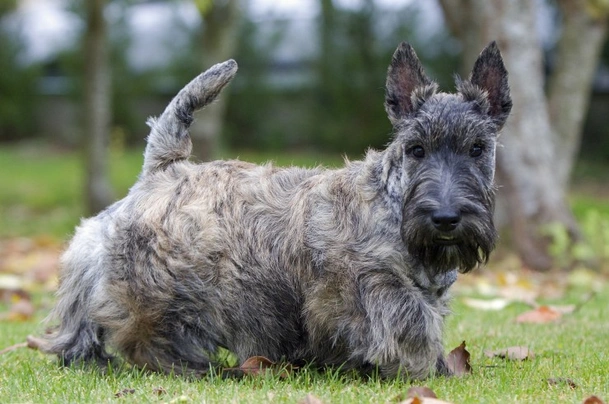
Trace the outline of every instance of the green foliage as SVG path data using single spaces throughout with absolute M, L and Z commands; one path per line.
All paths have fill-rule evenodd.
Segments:
M 544 227 L 542 231 L 550 240 L 549 251 L 559 267 L 566 268 L 570 267 L 578 263 L 589 263 L 604 268 L 609 266 L 609 214 L 604 214 L 594 209 L 587 210 L 579 222 L 583 236 L 583 240 L 573 243 L 571 237 L 563 224 L 559 223 L 553 223 Z
M 383 107 L 385 78 L 391 56 L 400 41 L 408 40 L 421 50 L 420 55 L 431 76 L 445 86 L 451 82 L 455 64 L 455 56 L 442 51 L 450 44 L 443 33 L 433 37 L 420 38 L 412 32 L 418 15 L 411 6 L 389 12 L 380 8 L 374 2 L 368 1 L 358 9 L 331 7 L 326 18 L 332 20 L 324 26 L 324 21 L 317 21 L 319 33 L 318 54 L 291 61 L 296 64 L 279 64 L 271 56 L 283 39 L 289 22 L 278 20 L 269 20 L 262 23 L 245 20 L 240 35 L 238 52 L 236 57 L 242 71 L 230 88 L 231 96 L 226 123 L 225 141 L 230 147 L 283 150 L 289 149 L 316 148 L 360 156 L 368 147 L 381 148 L 391 139 L 391 127 Z M 283 75 L 291 77 L 289 71 L 295 75 L 294 82 L 281 86 L 271 84 Z
M 11 11 L 15 8 L 17 4 L 17 0 L 0 0 L 0 17 Z
M 37 96 L 36 98 L 38 80 L 40 71 L 37 65 L 24 66 L 20 59 L 22 58 L 23 42 L 20 32 L 9 31 L 4 27 L 0 17 L 0 140 L 21 140 L 32 137 L 36 134 L 33 116 L 36 114 Z

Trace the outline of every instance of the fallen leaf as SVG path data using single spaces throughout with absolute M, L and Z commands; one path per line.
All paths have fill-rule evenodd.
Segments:
M 0 274 L 0 290 L 6 290 L 11 291 L 18 290 L 22 289 L 24 284 L 22 278 L 16 275 L 12 274 Z
M 500 288 L 498 293 L 500 297 L 507 299 L 511 301 L 518 301 L 527 303 L 535 301 L 539 294 L 538 290 L 534 289 L 530 289 L 519 285 L 511 285 Z
M 429 388 L 425 386 L 413 386 L 408 389 L 407 394 L 407 398 L 412 398 L 416 397 L 423 398 L 425 397 L 430 398 L 437 398 L 437 395 Z
M 549 383 L 548 384 L 553 386 L 558 385 L 563 385 L 563 384 L 568 386 L 572 389 L 574 389 L 578 387 L 576 383 L 572 380 L 567 378 L 549 378 L 545 380 Z
M 485 351 L 485 355 L 491 358 L 497 357 L 510 360 L 530 360 L 534 359 L 535 355 L 528 347 L 524 346 L 515 346 L 493 351 Z
M 561 318 L 562 314 L 558 311 L 552 309 L 551 307 L 543 305 L 535 309 L 521 314 L 516 318 L 516 322 L 521 323 L 546 323 L 555 321 Z
M 261 356 L 254 356 L 247 359 L 237 368 L 224 368 L 222 372 L 228 375 L 234 374 L 236 375 L 240 373 L 244 375 L 263 375 L 267 372 L 277 375 L 282 378 L 285 378 L 297 368 L 288 363 L 276 363 L 265 357 Z
M 418 397 L 413 397 L 399 403 L 400 404 L 452 404 L 452 403 L 435 398 L 427 397 L 420 398 Z
M 31 301 L 26 299 L 20 299 L 12 304 L 8 312 L 0 315 L 0 320 L 15 322 L 24 322 L 29 320 L 34 315 L 35 309 Z
M 323 404 L 323 402 L 317 397 L 309 393 L 306 397 L 298 402 L 298 404 Z
M 153 389 L 153 393 L 159 396 L 166 394 L 168 392 L 162 387 L 157 387 Z
M 455 376 L 459 376 L 471 373 L 472 371 L 471 365 L 469 364 L 470 354 L 466 349 L 465 340 L 461 344 L 450 352 L 447 357 L 447 366 Z
M 117 398 L 118 398 L 135 393 L 135 389 L 129 388 L 125 388 L 121 390 L 113 395 Z
M 275 362 L 272 361 L 265 357 L 261 356 L 255 356 L 247 359 L 238 367 L 246 374 L 250 374 L 257 375 L 266 371 L 266 370 L 275 366 Z
M 508 306 L 512 301 L 508 299 L 503 298 L 489 299 L 464 298 L 463 301 L 466 306 L 477 309 L 481 310 L 490 311 L 496 311 L 501 310 Z
M 593 395 L 592 395 L 583 400 L 585 401 L 581 404 L 605 404 L 605 402 L 597 396 Z

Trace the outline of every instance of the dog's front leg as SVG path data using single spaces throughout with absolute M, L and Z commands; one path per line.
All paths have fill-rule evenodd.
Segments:
M 360 277 L 359 289 L 368 322 L 368 335 L 363 339 L 367 344 L 366 361 L 378 365 L 382 375 L 389 377 L 400 375 L 407 378 L 418 379 L 424 378 L 434 371 L 444 375 L 448 372 L 443 355 L 442 333 L 443 329 L 443 315 L 427 301 L 419 289 L 399 281 L 395 276 L 389 273 L 374 272 Z

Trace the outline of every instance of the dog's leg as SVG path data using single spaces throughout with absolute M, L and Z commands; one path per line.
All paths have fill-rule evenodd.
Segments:
M 442 335 L 443 315 L 434 307 L 428 303 L 417 288 L 396 282 L 392 275 L 376 272 L 368 276 L 360 277 L 359 289 L 369 326 L 362 330 L 368 335 L 361 335 L 366 350 L 364 360 L 378 365 L 382 376 L 392 377 L 398 375 L 413 379 L 425 378 L 435 370 L 444 375 Z
M 67 366 L 74 362 L 94 362 L 105 367 L 112 358 L 105 350 L 105 332 L 103 328 L 93 321 L 90 315 L 89 304 L 91 296 L 98 285 L 103 271 L 103 260 L 98 259 L 91 253 L 101 245 L 99 238 L 101 222 L 96 219 L 90 219 L 78 231 L 80 238 L 78 243 L 73 243 L 62 257 L 62 264 L 63 270 L 57 296 L 57 305 L 49 317 L 57 319 L 61 322 L 51 333 L 46 335 L 38 341 L 39 349 L 44 352 L 58 355 L 62 364 Z

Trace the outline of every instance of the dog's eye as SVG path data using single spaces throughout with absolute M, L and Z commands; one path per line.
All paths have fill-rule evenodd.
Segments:
M 425 150 L 422 146 L 416 145 L 418 146 L 413 146 L 410 150 L 410 154 L 415 157 L 417 158 L 421 158 L 425 157 Z
M 482 146 L 478 144 L 474 144 L 470 150 L 469 153 L 471 158 L 472 157 L 479 157 L 481 156 L 483 152 L 483 148 Z

